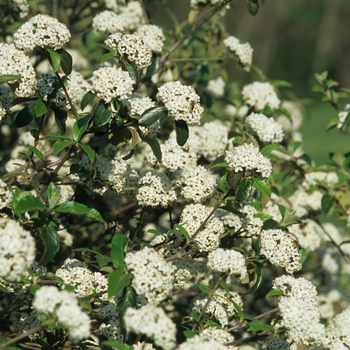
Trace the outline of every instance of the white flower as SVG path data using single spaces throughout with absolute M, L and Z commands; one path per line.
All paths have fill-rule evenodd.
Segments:
M 249 43 L 241 40 L 233 36 L 229 36 L 231 37 L 226 38 L 223 42 L 226 48 L 230 50 L 235 56 L 238 62 L 238 65 L 244 69 L 242 70 L 249 71 L 250 71 L 250 67 L 252 63 L 252 60 L 253 50 Z
M 348 121 L 348 117 L 350 110 L 350 104 L 346 104 L 346 105 L 343 109 L 343 110 L 338 113 L 338 119 L 337 128 L 344 132 L 349 132 L 350 128 L 350 125 Z M 346 120 L 348 122 L 345 124 Z
M 202 115 L 204 110 L 199 103 L 200 98 L 192 87 L 183 85 L 178 81 L 174 82 L 168 82 L 159 87 L 157 96 L 158 100 L 164 103 L 165 107 L 168 111 L 170 113 L 170 117 L 176 120 L 181 120 L 185 121 L 189 125 L 199 125 Z
M 130 77 L 129 73 L 124 71 L 120 68 L 110 67 L 103 67 L 93 72 L 93 75 L 91 79 L 92 85 L 92 92 L 104 100 L 108 103 L 114 98 L 126 99 L 128 95 L 132 92 L 135 81 Z
M 177 350 L 222 350 L 233 349 L 229 347 L 227 347 L 216 340 L 212 339 L 206 340 L 201 337 L 197 335 L 195 337 L 189 338 L 178 347 L 177 346 Z
M 263 178 L 267 178 L 271 175 L 272 168 L 270 160 L 262 155 L 257 147 L 252 144 L 245 144 L 236 147 L 232 150 L 226 152 L 225 160 L 230 168 L 236 172 L 248 171 L 252 171 L 259 174 Z
M 300 186 L 288 199 L 291 204 L 293 209 L 298 217 L 302 217 L 306 216 L 310 212 L 317 212 L 321 210 L 321 202 L 323 195 L 323 193 L 317 190 L 310 193 L 306 191 Z
M 124 318 L 125 325 L 128 332 L 132 332 L 137 334 L 141 333 L 153 338 L 155 345 L 157 345 L 165 350 L 170 350 L 176 347 L 176 324 L 165 314 L 164 310 L 158 307 L 153 306 L 149 306 L 145 306 L 139 309 L 128 308 L 125 313 Z
M 284 132 L 291 132 L 295 131 L 299 129 L 302 123 L 303 119 L 303 113 L 301 107 L 294 102 L 286 100 L 282 102 L 281 106 L 286 109 L 289 113 L 289 117 L 283 114 L 279 115 L 276 119 L 276 121 L 280 123 L 282 125 Z
M 5 1 L 5 4 L 9 6 L 10 7 L 12 11 L 19 12 L 20 19 L 21 18 L 23 18 L 27 16 L 29 8 L 29 3 L 28 5 L 27 0 L 11 0 L 9 1 Z
M 258 82 L 253 83 L 245 86 L 242 91 L 242 95 L 244 100 L 246 104 L 254 108 L 255 111 L 259 111 L 263 110 L 267 106 L 272 109 L 276 109 L 280 106 L 280 101 L 272 85 L 268 83 Z
M 49 15 L 38 14 L 22 25 L 14 34 L 14 43 L 17 48 L 25 51 L 30 52 L 37 46 L 44 48 L 47 47 L 51 48 L 55 50 L 62 48 L 69 40 L 71 35 L 66 26 L 55 18 L 48 16 Z
M 19 281 L 22 275 L 30 268 L 34 261 L 36 252 L 35 241 L 28 231 L 23 229 L 18 222 L 8 218 L 0 218 L 0 276 L 6 280 L 11 282 L 15 282 Z
M 9 190 L 8 189 L 6 183 L 4 182 L 0 179 L 0 209 L 2 209 L 8 206 L 11 202 L 13 197 L 13 193 Z
M 102 12 L 93 17 L 92 24 L 92 26 L 95 32 L 100 33 L 113 33 L 122 32 L 125 30 L 126 24 L 122 16 L 117 15 L 117 14 L 112 11 L 108 10 L 106 10 Z
M 269 261 L 274 265 L 284 267 L 288 273 L 293 273 L 293 272 L 301 270 L 302 266 L 301 261 L 300 263 L 301 257 L 299 251 L 299 244 L 296 238 L 291 233 L 278 229 L 270 229 L 266 230 L 263 230 L 260 235 L 261 249 L 261 254 L 264 254 Z
M 157 53 L 161 53 L 164 44 L 165 38 L 162 29 L 155 25 L 149 24 L 145 24 L 140 26 L 137 28 L 137 34 L 142 38 L 145 43 L 153 52 Z
M 215 79 L 210 80 L 208 83 L 207 88 L 207 92 L 215 98 L 220 98 L 224 96 L 225 82 L 221 76 L 220 76 Z
M 324 234 L 323 229 L 314 221 L 309 218 L 304 219 L 302 224 L 297 225 L 293 225 L 293 232 L 297 238 L 299 243 L 302 248 L 307 249 L 311 251 L 314 251 L 320 247 L 321 243 L 321 238 Z
M 339 179 L 337 174 L 334 172 L 314 171 L 313 172 L 307 173 L 305 174 L 305 178 L 303 183 L 302 186 L 307 189 L 311 186 L 313 185 L 317 185 L 320 183 L 324 183 L 326 186 L 331 188 L 338 183 Z
M 200 333 L 199 332 L 199 337 L 204 339 L 208 341 L 213 341 L 213 340 L 220 343 L 224 345 L 228 343 L 232 343 L 235 339 L 234 336 L 224 329 L 217 328 L 217 327 L 210 326 L 206 328 Z M 230 345 L 226 345 L 224 349 L 231 350 L 238 350 L 238 348 L 234 346 Z M 203 350 L 203 348 L 200 348 L 200 350 Z M 205 347 L 206 345 L 203 344 Z M 215 344 L 210 344 L 213 345 Z M 211 347 L 210 350 L 212 349 Z
M 261 142 L 268 143 L 279 143 L 283 141 L 283 135 L 284 137 L 283 130 L 282 126 L 272 118 L 268 118 L 268 117 L 261 113 L 251 113 L 245 120 L 245 126 L 255 134 L 256 134 Z

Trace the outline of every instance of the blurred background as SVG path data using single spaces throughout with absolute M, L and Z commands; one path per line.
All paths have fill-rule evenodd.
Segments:
M 312 86 L 316 84 L 314 74 L 328 70 L 330 78 L 339 82 L 342 87 L 350 88 L 350 0 L 266 0 L 264 5 L 260 5 L 260 10 L 256 16 L 251 16 L 247 10 L 245 0 L 232 0 L 231 8 L 222 19 L 226 26 L 227 30 L 230 34 L 249 42 L 254 49 L 253 63 L 261 69 L 271 79 L 282 79 L 293 83 L 292 91 L 304 102 L 307 114 L 301 130 L 304 137 L 304 151 L 320 164 L 330 161 L 329 152 L 336 152 L 345 153 L 350 151 L 349 135 L 340 134 L 338 130 L 325 131 L 330 120 L 337 117 L 336 111 L 328 105 L 321 102 L 321 95 L 312 92 Z M 167 5 L 181 21 L 186 19 L 190 9 L 190 0 L 167 1 Z M 172 28 L 171 14 L 158 6 L 155 16 L 156 21 L 166 28 Z M 245 73 L 238 71 L 232 62 L 232 78 L 249 83 L 256 80 L 256 75 L 252 73 Z

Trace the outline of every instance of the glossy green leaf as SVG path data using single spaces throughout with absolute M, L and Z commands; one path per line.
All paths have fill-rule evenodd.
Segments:
M 189 130 L 187 125 L 185 121 L 180 120 L 176 120 L 178 121 L 175 121 L 175 126 L 176 136 L 177 142 L 179 146 L 183 146 L 186 143 L 189 136 Z
M 28 195 L 20 199 L 14 209 L 14 213 L 16 214 L 33 211 L 34 210 L 42 210 L 46 209 L 46 207 L 44 203 L 38 198 L 30 194 L 28 194 Z
M 53 182 L 50 182 L 49 186 L 48 187 L 47 192 L 49 208 L 51 209 L 55 206 L 56 206 L 60 199 L 60 196 L 56 187 Z
M 61 213 L 67 213 L 77 215 L 85 215 L 85 216 L 95 220 L 102 223 L 106 223 L 105 222 L 101 215 L 96 209 L 87 207 L 83 204 L 77 202 L 71 201 L 70 201 L 62 203 L 55 208 L 55 211 Z
M 160 145 L 157 139 L 155 138 L 151 138 L 146 136 L 142 136 L 141 139 L 148 144 L 151 148 L 153 152 L 153 153 L 159 162 L 163 161 L 162 160 L 162 154 Z
M 71 74 L 73 62 L 72 61 L 72 57 L 66 50 L 62 49 L 58 49 L 57 51 L 60 55 L 61 59 L 60 60 L 60 64 L 63 71 L 66 75 L 67 75 Z
M 259 9 L 259 5 L 258 0 L 247 0 L 247 8 L 250 14 L 254 16 L 258 13 Z
M 49 111 L 51 106 L 51 102 L 45 101 L 41 100 L 43 99 L 38 99 L 36 102 L 35 109 L 36 117 L 39 117 L 43 115 Z
M 135 308 L 136 304 L 136 294 L 134 290 L 131 286 L 127 286 L 126 289 L 124 296 L 121 301 L 118 302 L 118 308 L 120 315 L 120 320 L 125 329 L 125 326 L 123 320 L 124 315 L 127 308 L 132 307 L 130 308 Z
M 108 264 L 111 260 L 112 259 L 108 256 L 98 255 L 96 255 L 96 259 L 100 268 Z
M 103 63 L 108 60 L 114 57 L 115 56 L 111 53 L 107 53 L 103 55 L 102 56 L 100 62 Z
M 93 116 L 93 121 L 95 126 L 98 127 L 102 126 L 108 123 L 112 116 L 112 112 L 109 110 L 107 105 L 102 102 L 100 102 L 95 108 Z
M 79 142 L 83 134 L 87 129 L 88 128 L 91 117 L 91 115 L 87 115 L 83 117 L 75 121 L 75 122 L 72 129 L 73 139 L 77 142 Z
M 66 125 L 67 115 L 67 111 L 61 109 L 53 105 L 51 109 L 52 109 L 55 115 L 55 119 L 56 123 L 59 128 L 62 135 L 64 135 L 66 132 Z
M 52 146 L 54 154 L 57 155 L 66 148 L 74 144 L 73 141 L 69 140 L 57 140 Z
M 91 162 L 94 162 L 96 157 L 96 153 L 92 148 L 91 146 L 84 144 L 80 144 L 80 146 L 83 150 L 88 156 Z
M 245 294 L 251 294 L 255 292 L 260 286 L 262 281 L 262 278 L 261 271 L 258 265 L 254 265 L 254 276 L 252 280 L 252 284 L 250 288 Z
M 192 338 L 196 336 L 196 333 L 191 331 L 184 331 L 183 333 L 187 339 Z
M 259 178 L 254 178 L 253 181 L 253 187 L 257 189 L 266 195 L 266 196 L 271 197 L 271 189 L 269 185 L 263 180 Z
M 29 146 L 29 147 L 33 153 L 34 154 L 41 160 L 44 162 L 46 161 L 46 160 L 44 156 L 41 151 L 37 149 L 37 148 L 33 146 Z
M 126 250 L 128 243 L 128 235 L 126 234 L 115 234 L 113 237 L 112 242 L 112 246 L 111 255 L 113 263 L 122 271 L 126 270 L 125 262 L 124 262 Z
M 283 292 L 280 290 L 273 290 L 269 292 L 266 296 L 266 298 L 272 297 L 274 296 L 278 296 L 285 295 L 284 292 Z
M 35 116 L 35 112 L 34 110 L 30 110 L 27 106 L 22 109 L 22 110 L 18 112 L 15 118 L 15 126 L 18 127 L 22 127 L 26 126 L 32 122 L 34 120 Z
M 321 203 L 322 212 L 325 216 L 327 214 L 333 205 L 335 201 L 335 198 L 332 196 L 328 194 L 324 194 L 322 198 Z
M 145 111 L 142 115 L 138 122 L 138 125 L 145 126 L 149 126 L 153 124 L 158 120 L 162 118 L 162 117 L 166 115 L 164 107 L 160 106 L 156 106 Z
M 94 95 L 91 91 L 87 91 L 89 92 L 86 92 L 81 101 L 81 102 L 80 106 L 83 111 L 89 103 L 96 97 L 95 94 Z
M 113 131 L 109 136 L 109 141 L 112 145 L 117 146 L 122 146 L 128 143 L 132 137 L 132 134 L 129 128 L 123 128 Z
M 50 262 L 54 257 L 58 251 L 60 247 L 60 237 L 57 232 L 55 228 L 51 226 L 46 226 L 43 230 L 41 234 L 41 238 L 44 244 L 44 251 L 43 255 L 40 260 L 39 265 L 43 266 Z
M 126 70 L 134 81 L 136 82 L 134 83 L 138 82 L 138 70 L 135 64 L 134 63 L 127 60 L 123 60 L 122 62 L 122 66 L 123 70 Z
M 50 62 L 55 73 L 57 72 L 60 66 L 61 61 L 61 57 L 60 53 L 50 48 L 46 48 L 49 53 L 50 57 Z
M 8 74 L 6 75 L 0 75 L 0 84 L 1 84 L 13 81 L 20 80 L 21 78 L 21 76 L 19 75 Z
M 235 198 L 237 202 L 248 200 L 246 199 L 250 196 L 251 190 L 251 180 L 244 178 L 240 181 L 240 182 L 237 188 L 236 193 L 236 198 Z
M 130 285 L 131 274 L 125 274 L 125 272 L 121 270 L 114 270 L 110 275 L 108 279 L 108 297 L 110 298 L 117 295 L 126 287 Z

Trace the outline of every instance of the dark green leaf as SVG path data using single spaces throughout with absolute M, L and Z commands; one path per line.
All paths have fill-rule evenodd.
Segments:
M 124 145 L 128 143 L 132 137 L 132 134 L 129 128 L 122 128 L 117 130 L 116 130 L 112 133 L 109 136 L 109 141 L 112 145 L 116 146 L 120 146 Z
M 108 111 L 108 106 L 102 102 L 100 102 L 95 108 L 93 116 L 93 121 L 95 126 L 98 127 L 105 125 L 107 123 L 108 123 L 112 116 L 112 113 L 109 109 Z
M 283 292 L 280 290 L 273 290 L 269 292 L 266 296 L 266 298 L 272 297 L 274 296 L 278 296 L 285 295 L 284 292 Z
M 115 348 L 119 350 L 131 350 L 132 348 L 130 346 L 126 345 L 114 340 L 106 340 L 101 343 L 101 345 L 106 346 L 113 348 Z
M 83 204 L 72 201 L 68 201 L 61 204 L 56 207 L 55 210 L 56 212 L 73 214 L 78 215 L 86 215 L 86 216 L 102 223 L 106 223 L 105 222 L 101 215 L 96 209 L 87 207 Z
M 52 147 L 53 147 L 53 151 L 55 155 L 56 155 L 66 148 L 74 144 L 73 141 L 69 140 L 59 140 L 55 142 Z
M 33 211 L 34 210 L 44 210 L 46 207 L 44 203 L 38 198 L 30 194 L 28 194 L 28 195 L 20 199 L 14 209 L 15 214 Z
M 45 101 L 41 100 L 43 99 L 37 99 L 35 109 L 36 117 L 39 117 L 43 115 L 47 112 L 48 112 L 51 106 L 51 102 Z
M 158 71 L 159 67 L 159 57 L 157 56 L 153 56 L 152 59 L 152 63 L 147 69 L 146 75 L 145 76 L 146 78 L 150 78 Z
M 251 181 L 248 179 L 245 178 L 241 180 L 236 191 L 236 201 L 240 202 L 243 201 L 248 200 L 246 199 L 250 196 L 251 186 Z
M 271 81 L 271 84 L 278 87 L 292 87 L 292 84 L 290 82 L 283 80 L 275 80 Z
M 228 165 L 225 162 L 225 155 L 222 155 L 220 156 L 213 161 L 210 168 L 213 169 L 217 167 L 225 167 Z
M 60 196 L 56 188 L 56 187 L 53 182 L 50 182 L 49 186 L 48 187 L 47 192 L 49 208 L 52 209 L 58 202 L 60 198 Z
M 162 118 L 162 117 L 166 115 L 164 107 L 159 106 L 148 109 L 144 112 L 138 122 L 138 125 L 145 126 L 149 126 L 153 124 L 158 120 Z
M 258 265 L 254 265 L 254 275 L 252 283 L 252 285 L 248 291 L 244 294 L 251 294 L 255 292 L 259 287 L 262 281 L 262 278 L 261 271 Z
M 58 49 L 57 51 L 60 55 L 61 57 L 60 64 L 63 71 L 66 75 L 67 75 L 71 74 L 72 70 L 72 57 L 66 50 L 62 49 Z
M 56 107 L 57 106 L 52 106 L 52 108 L 51 108 L 54 112 L 55 116 L 55 120 L 57 125 L 59 128 L 62 135 L 64 135 L 66 132 L 66 125 L 67 115 L 67 111 L 61 109 Z
M 180 120 L 176 120 L 178 121 L 175 121 L 175 126 L 176 136 L 177 142 L 179 146 L 183 146 L 186 143 L 189 136 L 189 130 L 187 125 L 185 121 Z
M 114 57 L 115 56 L 111 53 L 107 53 L 103 55 L 102 56 L 100 62 L 103 63 L 108 60 Z
M 84 144 L 80 144 L 80 146 L 83 150 L 89 157 L 90 161 L 93 162 L 95 161 L 96 153 L 92 148 L 91 146 Z
M 205 293 L 206 294 L 210 294 L 212 291 L 209 287 L 201 284 L 199 285 L 199 289 Z
M 196 333 L 191 331 L 184 331 L 183 333 L 187 339 L 192 338 L 196 336 Z
M 162 154 L 160 145 L 157 139 L 155 138 L 151 138 L 146 136 L 142 136 L 141 139 L 148 144 L 151 148 L 155 156 L 160 163 L 162 159 Z
M 86 92 L 81 101 L 81 104 L 80 105 L 82 110 L 84 110 L 87 105 L 95 98 L 95 93 L 94 95 L 91 91 L 87 91 L 89 92 Z
M 82 118 L 77 120 L 76 121 L 73 126 L 72 132 L 73 136 L 73 139 L 77 142 L 79 142 L 83 134 L 87 129 L 88 128 L 91 117 L 91 115 L 87 115 Z
M 135 84 L 138 80 L 138 71 L 136 66 L 134 63 L 127 60 L 123 60 L 122 62 L 122 66 L 123 70 L 126 70 L 134 81 L 135 81 Z
M 111 255 L 113 263 L 122 271 L 126 271 L 125 261 L 124 263 L 126 249 L 128 244 L 128 238 L 127 234 L 116 234 L 113 236 L 112 243 L 112 248 Z
M 247 8 L 250 14 L 254 16 L 258 13 L 259 9 L 259 5 L 258 0 L 247 0 Z
M 108 279 L 108 297 L 110 298 L 117 295 L 126 287 L 130 285 L 130 281 L 131 277 L 130 274 L 125 274 L 125 272 L 121 270 L 114 270 L 110 275 Z
M 189 234 L 185 228 L 181 225 L 180 224 L 176 224 L 175 223 L 174 228 L 178 229 L 181 233 L 186 239 L 188 242 L 190 239 L 190 238 Z
M 29 124 L 34 120 L 35 116 L 35 112 L 34 110 L 30 110 L 27 106 L 22 109 L 22 110 L 18 112 L 15 118 L 15 126 L 18 127 L 23 127 Z
M 21 78 L 21 76 L 19 75 L 8 74 L 6 75 L 0 75 L 0 84 L 6 83 L 12 81 L 20 80 Z
M 238 172 L 236 173 L 235 171 L 231 170 L 232 171 L 228 171 L 226 175 L 226 179 L 227 183 L 231 188 L 236 189 L 243 177 L 243 173 L 242 172 Z
M 98 255 L 96 255 L 96 259 L 100 268 L 108 264 L 111 260 L 112 259 L 108 256 Z
M 267 195 L 265 196 L 271 197 L 271 189 L 269 185 L 263 180 L 259 178 L 254 178 L 253 181 L 253 187 L 257 189 L 263 193 Z
M 265 157 L 268 154 L 272 151 L 281 147 L 279 144 L 271 144 L 264 146 L 260 151 Z
M 128 286 L 127 285 L 125 294 L 123 298 L 119 303 L 118 301 L 118 307 L 120 315 L 120 320 L 125 329 L 125 326 L 123 320 L 124 315 L 127 308 L 132 307 L 130 308 L 135 308 L 136 304 L 136 294 L 134 290 L 131 286 Z
M 61 57 L 60 53 L 50 48 L 46 48 L 49 53 L 50 57 L 49 59 L 55 73 L 57 72 L 60 66 L 61 61 Z
M 29 146 L 29 147 L 34 154 L 41 160 L 44 162 L 46 161 L 44 160 L 46 160 L 44 156 L 37 148 L 33 146 Z
M 43 266 L 50 262 L 52 259 L 56 254 L 60 247 L 60 238 L 55 228 L 51 226 L 46 226 L 43 230 L 41 234 L 41 238 L 43 241 L 45 247 L 43 255 L 40 260 L 39 264 Z
M 322 212 L 325 216 L 327 214 L 333 205 L 335 201 L 335 198 L 332 196 L 328 194 L 324 194 L 321 201 Z
M 261 331 L 273 331 L 273 328 L 269 325 L 263 322 L 256 321 L 252 321 L 254 322 L 249 323 L 249 326 L 247 330 L 248 332 L 251 331 L 254 335 L 258 332 Z

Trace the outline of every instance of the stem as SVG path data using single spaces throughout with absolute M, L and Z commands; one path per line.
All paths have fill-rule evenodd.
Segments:
M 0 348 L 4 348 L 4 349 L 11 344 L 13 344 L 23 339 L 28 337 L 30 335 L 40 331 L 43 329 L 43 326 L 39 325 L 41 326 L 37 326 L 33 328 L 32 328 L 26 332 L 19 335 L 11 339 L 6 343 L 4 344 L 0 344 Z

